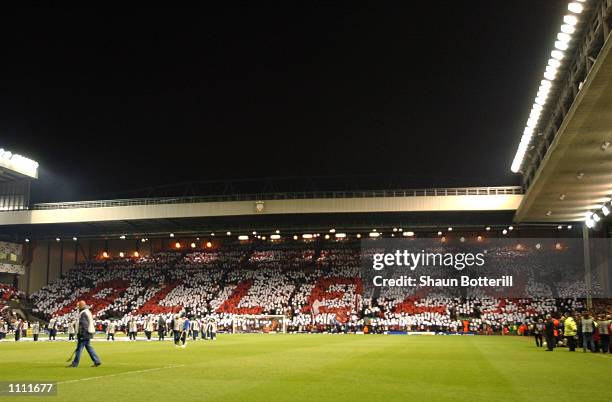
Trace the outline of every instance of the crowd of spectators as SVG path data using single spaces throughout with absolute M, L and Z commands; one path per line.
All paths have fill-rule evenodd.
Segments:
M 532 325 L 548 314 L 560 315 L 584 309 L 584 301 L 567 290 L 563 298 L 553 298 L 546 290 L 537 296 L 517 298 L 493 296 L 479 289 L 461 293 L 457 290 L 410 287 L 376 289 L 366 286 L 360 261 L 364 257 L 355 245 L 339 243 L 324 247 L 306 243 L 302 245 L 232 246 L 212 250 L 189 252 L 166 252 L 147 257 L 98 260 L 79 265 L 57 280 L 33 294 L 34 313 L 47 321 L 54 317 L 59 327 L 66 327 L 73 319 L 73 307 L 76 300 L 86 300 L 99 323 L 115 322 L 120 329 L 133 319 L 141 329 L 147 320 L 169 322 L 177 312 L 191 317 L 214 318 L 220 329 L 227 331 L 245 327 L 256 316 L 284 316 L 287 330 L 296 332 L 309 331 L 367 332 L 408 331 L 499 333 L 518 325 Z M 505 270 L 516 272 L 527 263 L 525 257 L 518 252 L 502 250 Z M 525 280 L 525 286 L 537 293 L 537 282 Z

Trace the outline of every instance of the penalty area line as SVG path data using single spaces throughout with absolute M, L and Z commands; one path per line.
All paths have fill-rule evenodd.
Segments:
M 126 371 L 124 372 L 112 374 L 97 376 L 89 377 L 78 379 L 57 382 L 57 384 L 66 384 L 92 380 L 99 379 L 114 377 L 131 374 L 147 373 L 148 372 L 157 371 L 181 367 L 183 367 L 186 365 L 172 365 L 160 367 L 141 370 Z

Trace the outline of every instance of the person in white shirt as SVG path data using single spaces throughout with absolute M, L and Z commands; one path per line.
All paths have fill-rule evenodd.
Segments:
M 151 336 L 153 329 L 153 319 L 150 315 L 145 319 L 144 326 L 143 324 L 145 334 L 147 339 L 147 341 L 150 341 L 151 340 Z
M 107 326 L 106 330 L 107 340 L 108 341 L 112 338 L 113 342 L 115 339 L 116 328 L 116 324 L 114 321 L 110 321 Z

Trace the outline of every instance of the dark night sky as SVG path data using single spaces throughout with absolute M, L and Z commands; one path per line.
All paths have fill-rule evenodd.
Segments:
M 0 23 L 0 146 L 39 160 L 42 174 L 34 194 L 37 201 L 80 199 L 105 196 L 134 188 L 188 181 L 234 178 L 327 175 L 394 175 L 405 179 L 405 184 L 415 186 L 516 184 L 518 178 L 508 170 L 567 3 L 563 0 L 487 1 L 385 2 L 300 2 L 191 9 L 90 9 L 30 8 L 3 10 Z

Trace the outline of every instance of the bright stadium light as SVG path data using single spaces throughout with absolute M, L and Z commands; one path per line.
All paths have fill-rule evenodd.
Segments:
M 556 78 L 556 72 L 554 73 L 549 72 L 545 72 L 544 75 L 544 77 L 548 79 L 553 80 Z
M 575 27 L 571 25 L 567 24 L 563 24 L 561 27 L 561 32 L 568 34 L 573 34 L 575 31 Z
M 249 239 L 250 238 L 246 235 L 240 235 L 239 237 L 238 235 L 238 240 L 243 241 L 245 241 Z
M 302 237 L 304 239 L 312 239 L 313 237 L 313 235 L 311 234 L 303 234 Z
M 589 228 L 593 228 L 595 226 L 595 222 L 591 219 L 589 218 L 588 217 L 585 221 L 586 226 Z
M 557 38 L 560 42 L 569 43 L 571 39 L 571 36 L 568 34 L 561 32 L 557 34 Z
M 120 258 L 123 258 L 125 256 L 124 252 L 120 252 L 119 255 Z
M 407 232 L 403 232 L 403 236 L 406 237 L 414 237 L 415 233 L 412 231 L 405 231 Z
M 335 237 L 341 239 L 346 238 L 346 233 L 337 233 L 336 232 Z
M 73 237 L 72 240 L 76 242 L 78 239 L 77 237 Z
M 568 4 L 568 10 L 573 13 L 580 14 L 583 10 L 583 5 L 578 2 L 573 2 Z
M 38 178 L 38 171 L 39 163 L 33 160 L 23 156 L 19 154 L 15 154 L 7 150 L 0 148 L 0 166 L 16 172 L 23 175 L 36 179 Z
M 597 223 L 598 222 L 602 219 L 601 218 L 597 213 L 593 213 L 591 217 L 592 220 Z
M 563 21 L 564 23 L 569 25 L 574 26 L 578 23 L 578 20 L 576 16 L 572 15 L 567 15 L 563 17 Z
M 567 50 L 569 46 L 567 42 L 565 42 L 558 40 L 559 41 L 555 41 L 554 46 L 557 49 L 563 51 Z
M 548 65 L 551 66 L 558 68 L 561 66 L 561 62 L 558 60 L 552 58 L 548 60 Z M 550 86 L 549 86 L 545 88 L 550 88 Z
M 374 238 L 378 238 L 380 235 L 380 233 L 376 232 L 370 232 L 369 235 L 369 237 Z
M 608 216 L 610 213 L 610 212 L 609 208 L 605 205 L 604 204 L 601 208 L 602 213 L 604 216 Z
M 564 52 L 560 50 L 554 50 L 552 51 L 551 52 L 551 57 L 555 59 L 560 61 L 563 60 L 564 56 Z
M 273 240 L 278 240 L 282 237 L 278 234 L 274 234 L 270 236 L 270 239 Z

